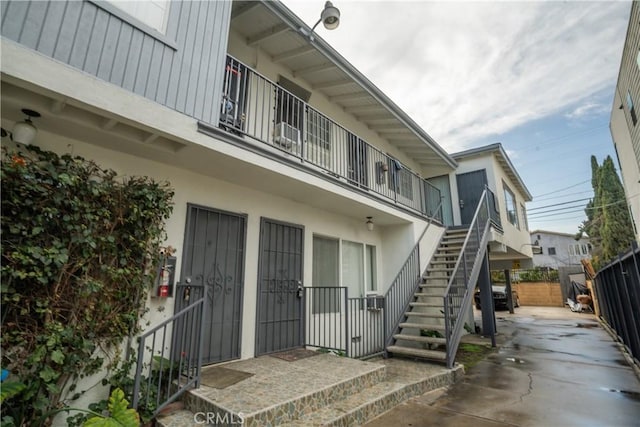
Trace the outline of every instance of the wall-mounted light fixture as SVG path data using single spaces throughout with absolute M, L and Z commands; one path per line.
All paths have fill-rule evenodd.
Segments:
M 37 134 L 37 128 L 33 124 L 31 119 L 42 116 L 38 112 L 28 109 L 21 109 L 22 113 L 28 117 L 24 121 L 15 123 L 13 129 L 10 133 L 4 129 L 0 129 L 0 135 L 3 137 L 9 135 L 13 141 L 19 143 L 27 145 L 31 143 Z
M 368 231 L 373 231 L 374 227 L 374 222 L 373 224 L 372 217 L 370 216 L 367 217 L 366 226 Z
M 339 9 L 334 6 L 330 1 L 327 1 L 323 10 L 320 18 L 314 25 L 308 33 L 303 27 L 299 27 L 299 31 L 304 35 L 309 38 L 310 42 L 314 40 L 313 33 L 316 27 L 322 22 L 325 28 L 329 30 L 333 30 L 339 26 L 340 18 L 340 13 Z

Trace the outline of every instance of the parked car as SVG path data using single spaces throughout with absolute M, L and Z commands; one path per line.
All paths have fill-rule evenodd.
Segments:
M 492 289 L 494 305 L 495 309 L 507 309 L 506 285 L 492 285 Z M 480 290 L 476 289 L 474 296 L 475 307 L 478 309 L 481 309 L 480 296 Z M 514 309 L 515 308 L 520 306 L 519 298 L 516 290 L 512 290 L 512 297 Z

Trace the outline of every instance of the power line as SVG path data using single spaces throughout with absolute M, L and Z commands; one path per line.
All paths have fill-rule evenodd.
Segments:
M 544 209 L 550 207 L 558 206 L 587 200 L 591 200 L 591 198 L 584 198 L 582 199 L 578 199 L 561 203 L 559 203 L 532 208 L 528 209 L 528 213 L 529 212 L 533 210 Z
M 536 219 L 545 217 L 561 215 L 570 213 L 579 212 L 584 212 L 585 208 L 583 207 L 573 207 L 577 209 L 572 210 L 568 210 L 564 212 L 554 213 L 549 213 L 543 212 L 538 214 L 533 217 L 532 218 L 532 219 Z M 563 209 L 558 209 L 559 211 L 563 211 L 569 208 L 565 208 Z
M 563 191 L 567 189 L 573 188 L 575 187 L 591 181 L 590 179 L 589 179 L 567 187 L 561 189 L 546 193 L 537 196 L 533 196 L 533 198 L 547 195 L 552 194 L 554 194 Z
M 567 197 L 570 196 L 575 196 L 580 194 L 593 193 L 593 190 L 586 190 L 588 191 L 583 191 L 579 192 L 571 193 L 564 195 L 541 198 L 538 198 L 531 203 L 533 203 L 544 200 L 549 200 Z
M 582 207 L 574 206 L 562 208 L 555 209 L 539 212 L 533 212 L 533 220 L 540 218 L 557 215 L 561 215 L 564 213 L 570 213 L 588 210 L 593 210 L 615 205 L 628 202 L 629 199 L 634 198 L 640 195 L 639 193 L 632 196 L 613 202 L 602 205 L 589 207 L 587 206 Z M 567 209 L 576 209 L 563 212 L 557 214 L 549 213 L 550 212 L 563 211 Z M 529 218 L 529 215 L 526 216 Z

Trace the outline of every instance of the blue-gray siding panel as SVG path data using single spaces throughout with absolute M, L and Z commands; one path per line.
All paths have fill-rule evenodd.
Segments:
M 30 5 L 26 2 L 12 2 L 9 6 L 6 13 L 3 17 L 2 30 L 3 36 L 6 30 L 8 37 L 16 39 L 20 37 L 21 31 Z
M 231 1 L 195 1 L 171 2 L 166 34 L 166 39 L 175 41 L 175 45 L 171 46 L 136 27 L 134 23 L 124 21 L 90 1 L 33 1 L 11 0 L 2 2 L 2 36 L 119 86 L 202 121 L 217 125 L 231 10 Z
M 104 80 L 110 81 L 111 73 L 115 59 L 116 49 L 118 45 L 121 32 L 123 25 L 122 21 L 116 17 L 110 15 L 105 35 L 105 39 L 100 58 L 97 73 L 98 77 Z
M 53 55 L 54 58 L 68 63 L 70 56 L 71 48 L 75 39 L 76 31 L 79 24 L 80 13 L 83 6 L 82 2 L 72 1 L 67 3 L 64 16 L 61 25 Z
M 46 8 L 36 7 L 30 7 L 27 14 L 21 34 L 20 38 L 23 44 L 33 49 L 37 46 L 41 30 L 42 22 L 46 13 Z M 3 7 L 6 2 L 2 1 Z
M 83 68 L 86 56 L 88 51 L 92 30 L 95 24 L 96 12 L 96 8 L 86 7 L 81 12 L 79 23 L 76 33 L 76 36 L 71 51 L 71 55 L 69 60 L 69 64 L 77 68 Z

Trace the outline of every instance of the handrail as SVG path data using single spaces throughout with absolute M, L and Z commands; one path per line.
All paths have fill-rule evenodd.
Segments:
M 138 341 L 137 359 L 135 369 L 132 402 L 132 407 L 137 410 L 139 406 L 148 407 L 155 417 L 164 407 L 182 395 L 189 387 L 199 385 L 202 363 L 202 338 L 200 331 L 205 309 L 205 298 L 202 297 L 169 318 L 139 336 Z M 147 338 L 151 338 L 151 342 L 146 342 Z M 169 340 L 166 335 L 172 335 Z M 146 376 L 143 382 L 143 376 L 146 372 Z
M 461 336 L 464 323 L 459 316 L 469 309 L 474 287 L 479 274 L 482 258 L 485 254 L 489 231 L 491 224 L 491 215 L 489 203 L 489 189 L 485 187 L 475 212 L 461 250 L 444 293 L 443 299 L 445 316 L 445 336 L 447 344 L 446 349 L 447 367 L 452 367 Z M 471 268 L 467 265 L 467 255 L 473 256 Z M 475 246 L 471 245 L 475 240 Z
M 420 266 L 419 246 L 427 232 L 432 222 L 430 218 L 412 250 L 384 296 L 385 312 L 385 341 L 386 345 L 390 345 L 393 338 L 393 334 L 398 328 L 408 307 L 420 284 L 422 272 Z M 443 200 L 441 199 L 436 209 L 436 213 L 440 210 Z M 410 283 L 411 277 L 415 277 L 414 281 Z
M 399 161 L 384 152 L 314 108 L 305 101 L 238 60 L 232 56 L 227 55 L 219 126 L 231 133 L 257 141 L 269 146 L 277 153 L 281 152 L 283 157 L 297 159 L 308 167 L 327 173 L 329 179 L 335 179 L 417 212 L 426 217 L 436 216 L 439 210 L 431 211 L 430 202 L 441 196 L 440 190 Z

